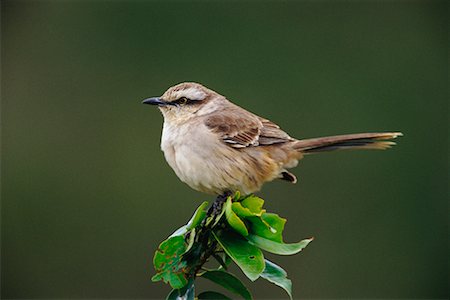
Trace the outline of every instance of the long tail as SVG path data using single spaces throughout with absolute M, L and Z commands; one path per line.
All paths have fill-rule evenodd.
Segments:
M 354 149 L 375 149 L 384 150 L 396 144 L 395 142 L 389 140 L 404 135 L 400 132 L 385 132 L 383 133 L 366 133 L 342 135 L 317 138 L 310 139 L 298 140 L 294 146 L 295 149 L 305 154 L 318 152 L 339 150 Z

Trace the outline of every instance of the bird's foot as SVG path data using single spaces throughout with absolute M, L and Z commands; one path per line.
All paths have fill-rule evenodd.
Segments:
M 232 195 L 232 192 L 230 191 L 226 191 L 221 195 L 217 196 L 215 200 L 209 209 L 207 213 L 207 216 L 212 216 L 214 217 L 220 215 L 222 211 L 223 205 L 226 201 L 228 198 L 228 197 Z
M 228 192 L 225 192 L 221 195 L 217 196 L 212 206 L 213 210 L 213 213 L 220 214 L 222 210 L 223 205 L 226 201 L 228 198 L 228 197 L 232 195 L 232 192 L 230 191 L 226 191 Z

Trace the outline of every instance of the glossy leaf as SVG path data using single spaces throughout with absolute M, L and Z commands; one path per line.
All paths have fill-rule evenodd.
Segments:
M 199 299 L 197 300 L 232 300 L 232 299 L 220 293 L 212 291 L 207 291 L 200 293 L 197 298 Z
M 182 269 L 186 266 L 186 262 L 182 261 L 182 255 L 185 251 L 187 247 L 183 236 L 175 236 L 162 242 L 155 253 L 153 261 L 156 273 L 152 278 L 154 282 L 162 280 L 167 283 L 168 283 L 175 289 L 179 289 L 185 286 L 188 281 Z
M 180 236 L 185 234 L 190 230 L 198 226 L 203 220 L 206 216 L 206 213 L 205 208 L 206 208 L 208 204 L 209 203 L 205 201 L 198 207 L 191 218 L 187 224 L 183 226 L 178 229 L 169 237 Z
M 261 250 L 249 243 L 247 240 L 237 233 L 231 230 L 221 230 L 221 231 L 212 232 L 214 236 L 224 250 L 241 269 L 248 278 L 253 281 L 257 279 L 264 269 L 264 258 Z
M 228 266 L 224 260 L 223 260 L 222 256 L 216 253 L 215 253 L 211 255 L 213 256 L 213 258 L 220 264 L 219 268 L 216 270 L 222 269 L 227 270 Z M 227 255 L 226 257 L 228 257 Z
M 187 231 L 187 225 L 183 225 L 183 226 L 179 228 L 168 237 L 170 238 L 178 236 L 182 236 L 187 233 L 188 229 Z
M 265 210 L 262 209 L 264 202 L 264 200 L 260 198 L 253 195 L 247 197 L 239 203 L 243 204 L 241 205 L 251 211 L 253 213 L 257 215 L 261 215 Z
M 244 218 L 248 217 L 257 216 L 256 214 L 252 212 L 247 208 L 243 207 L 241 203 L 239 202 L 233 202 L 232 205 L 232 209 L 239 217 Z
M 240 217 L 242 218 L 253 217 L 260 217 L 265 211 L 262 207 L 264 203 L 264 200 L 255 196 L 248 196 L 243 200 L 239 202 L 237 201 L 232 203 L 232 208 L 235 213 Z
M 231 264 L 232 260 L 225 252 L 222 257 L 223 265 L 224 263 L 225 267 L 221 264 L 217 270 L 226 270 L 229 265 Z
M 184 254 L 190 250 L 193 246 L 195 241 L 196 230 L 194 227 L 193 230 L 192 228 L 187 236 L 186 234 L 187 242 L 187 246 L 184 253 L 182 254 Z
M 179 290 L 177 289 L 173 289 L 168 295 L 166 298 L 166 300 L 176 300 L 179 296 Z
M 247 219 L 250 221 L 250 233 L 260 236 L 264 238 L 278 242 L 283 242 L 282 235 L 286 221 L 286 219 L 280 217 L 276 214 L 272 213 L 263 213 L 261 217 L 252 217 Z
M 206 212 L 205 208 L 208 206 L 208 202 L 206 201 L 204 201 L 196 210 L 193 216 L 190 220 L 187 225 L 188 226 L 188 230 L 197 227 L 201 223 L 206 216 Z
M 228 197 L 228 198 L 225 204 L 225 214 L 228 224 L 235 230 L 241 234 L 241 235 L 246 236 L 248 235 L 248 230 L 245 224 L 232 209 L 232 204 L 231 197 Z
M 230 273 L 223 271 L 212 270 L 214 271 L 208 271 L 202 274 L 202 277 L 206 278 L 236 294 L 241 296 L 247 300 L 253 299 L 249 291 L 241 281 L 236 277 Z
M 299 252 L 307 246 L 314 238 L 309 239 L 305 239 L 297 243 L 285 244 L 287 243 L 280 243 L 269 240 L 256 235 L 250 235 L 246 237 L 252 244 L 259 248 L 272 253 L 282 255 L 291 255 L 295 254 Z
M 288 294 L 291 300 L 292 298 L 292 282 L 291 280 L 287 278 L 287 274 L 286 271 L 279 266 L 268 260 L 265 260 L 265 268 L 263 272 L 260 276 L 265 279 L 271 282 L 284 289 Z
M 180 289 L 176 289 L 172 290 L 166 298 L 166 300 L 194 300 L 195 298 L 195 291 L 194 280 L 190 279 L 186 285 L 186 286 Z
M 262 209 L 254 211 L 244 206 L 243 206 L 241 202 L 233 202 L 232 205 L 232 209 L 238 216 L 242 218 L 255 217 L 259 217 L 266 211 Z

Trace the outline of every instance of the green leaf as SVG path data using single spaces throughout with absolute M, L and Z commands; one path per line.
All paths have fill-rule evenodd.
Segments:
M 195 298 L 195 293 L 194 280 L 191 278 L 186 286 L 180 289 L 173 289 L 166 298 L 166 300 L 194 300 Z
M 188 233 L 190 234 L 186 235 L 187 239 L 187 246 L 184 253 L 182 254 L 184 254 L 190 250 L 193 246 L 195 241 L 196 229 L 194 228 Z
M 284 255 L 291 255 L 295 254 L 299 252 L 309 244 L 313 239 L 313 238 L 303 240 L 297 243 L 285 244 L 287 243 L 280 243 L 269 240 L 256 235 L 250 235 L 246 237 L 252 244 L 264 250 L 275 254 Z
M 239 217 L 244 218 L 248 217 L 257 216 L 256 214 L 252 212 L 247 208 L 243 207 L 241 203 L 239 202 L 233 202 L 232 205 L 232 209 Z
M 182 261 L 182 255 L 186 249 L 186 245 L 183 236 L 174 236 L 162 242 L 155 253 L 153 261 L 156 273 L 152 278 L 154 282 L 162 280 L 172 286 L 172 288 L 177 289 L 184 287 L 188 281 L 184 272 L 183 269 L 186 265 L 186 261 Z
M 248 231 L 247 228 L 245 224 L 232 209 L 232 204 L 231 197 L 228 197 L 228 198 L 225 204 L 225 213 L 227 221 L 232 228 L 241 234 L 241 235 L 246 236 L 248 235 Z
M 201 224 L 201 223 L 206 216 L 206 213 L 205 208 L 206 208 L 208 204 L 209 203 L 205 201 L 198 207 L 191 218 L 187 224 L 181 227 L 174 232 L 169 238 L 176 236 L 180 236 L 185 234 L 190 230 L 196 227 Z
M 183 225 L 183 226 L 179 228 L 168 237 L 170 238 L 178 236 L 182 236 L 187 233 L 188 229 L 187 231 L 187 225 Z
M 232 292 L 241 296 L 247 300 L 251 300 L 252 297 L 249 291 L 241 281 L 236 277 L 228 272 L 222 271 L 212 270 L 214 271 L 208 271 L 202 274 L 202 278 L 203 277 L 212 281 L 218 284 Z
M 262 207 L 264 203 L 262 199 L 252 195 L 253 196 L 249 196 L 240 202 L 233 202 L 232 205 L 232 209 L 239 217 L 243 218 L 252 217 L 256 217 L 254 216 L 260 217 L 265 211 Z
M 264 257 L 261 250 L 249 243 L 245 238 L 231 230 L 223 230 L 214 232 L 212 232 L 215 238 L 224 250 L 241 269 L 248 278 L 253 281 L 257 279 L 264 269 Z
M 243 205 L 242 206 L 248 209 L 253 213 L 257 215 L 261 215 L 265 210 L 262 209 L 264 202 L 264 200 L 260 198 L 253 195 L 246 197 L 243 201 L 239 202 Z
M 204 201 L 196 210 L 193 216 L 190 220 L 187 225 L 189 230 L 194 228 L 201 224 L 201 223 L 206 216 L 206 212 L 205 208 L 208 206 L 208 202 L 206 201 Z
M 283 242 L 282 235 L 286 221 L 286 219 L 280 217 L 276 214 L 272 213 L 263 213 L 261 217 L 252 217 L 247 219 L 250 221 L 250 232 L 261 237 L 278 242 Z
M 206 291 L 199 294 L 197 298 L 200 300 L 232 300 L 232 299 L 220 293 L 212 291 Z
M 215 253 L 212 254 L 212 255 L 220 265 L 218 269 L 218 270 L 221 269 L 227 270 L 228 266 L 221 256 L 219 254 Z M 226 257 L 228 257 L 227 255 Z
M 223 255 L 223 260 L 222 258 L 224 266 L 221 264 L 217 270 L 227 270 L 227 268 L 232 261 L 232 260 L 225 252 Z
M 266 211 L 262 209 L 258 211 L 252 211 L 252 210 L 248 208 L 243 206 L 241 202 L 233 202 L 232 205 L 232 209 L 238 216 L 242 218 L 255 217 L 259 217 Z
M 270 261 L 266 259 L 265 262 L 265 268 L 263 272 L 260 276 L 265 279 L 284 289 L 288 294 L 291 300 L 292 298 L 292 282 L 291 280 L 287 278 L 287 274 L 286 271 L 279 266 Z
M 173 289 L 168 295 L 166 298 L 166 300 L 176 300 L 178 298 L 179 294 L 179 290 L 177 289 Z

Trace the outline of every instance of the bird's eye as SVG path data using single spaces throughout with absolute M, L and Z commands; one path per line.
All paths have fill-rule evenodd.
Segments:
M 186 104 L 188 102 L 188 98 L 184 97 L 180 97 L 182 98 L 179 98 L 177 102 L 180 104 Z

